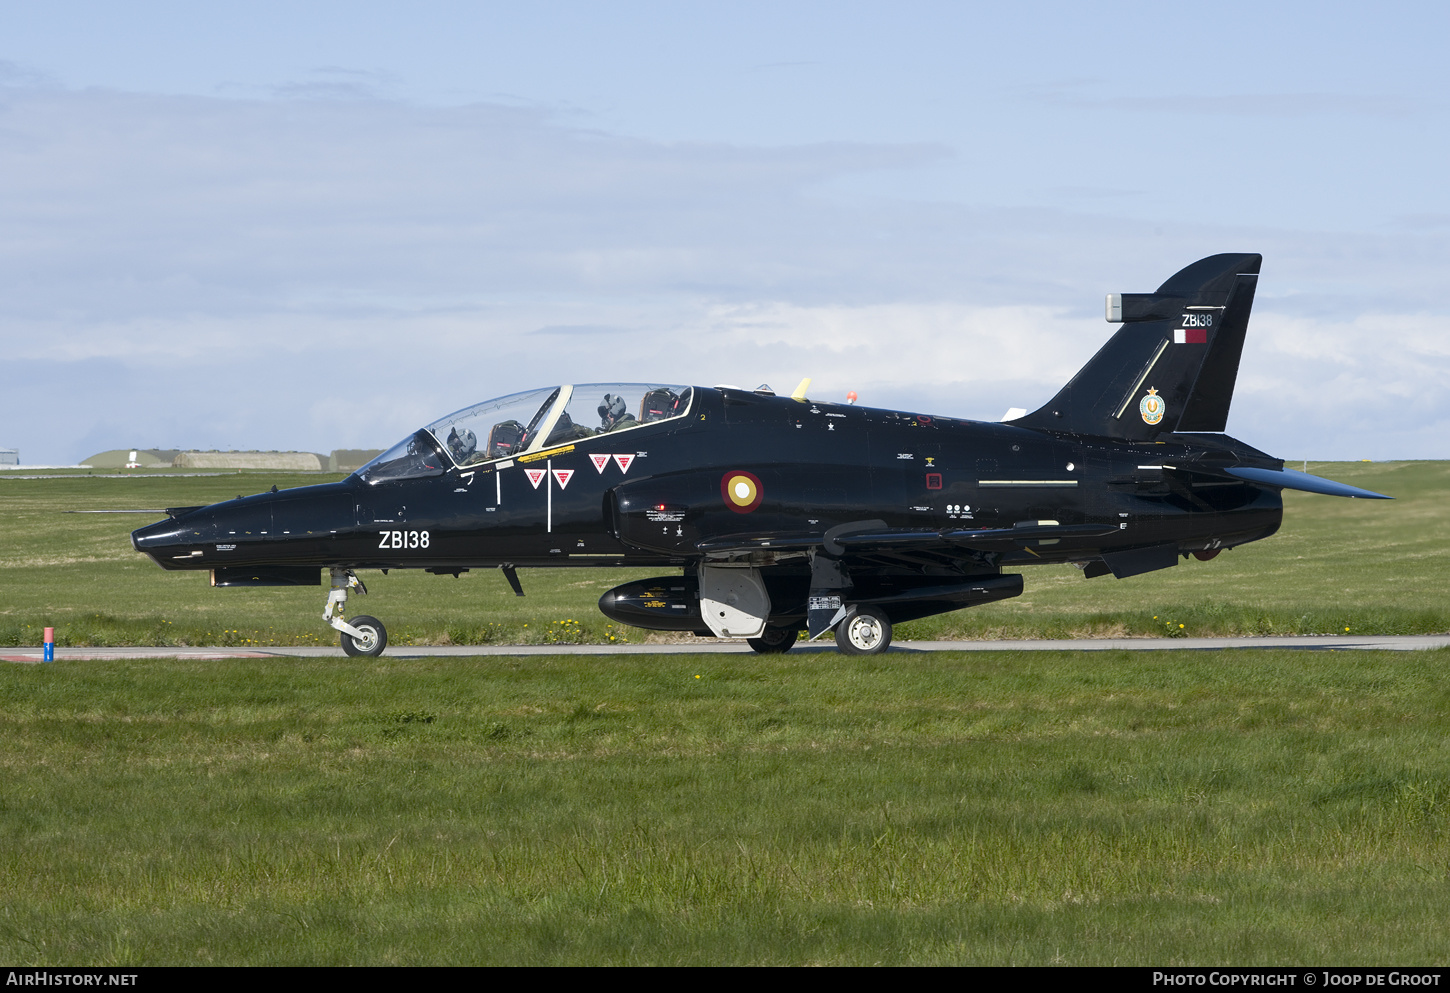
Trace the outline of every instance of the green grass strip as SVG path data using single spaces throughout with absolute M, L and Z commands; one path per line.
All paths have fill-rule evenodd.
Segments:
M 1445 907 L 1450 901 L 1450 653 L 1232 651 L 1207 653 L 942 653 L 918 656 L 709 656 L 70 662 L 0 668 L 0 960 L 20 965 L 327 964 L 1443 964 Z

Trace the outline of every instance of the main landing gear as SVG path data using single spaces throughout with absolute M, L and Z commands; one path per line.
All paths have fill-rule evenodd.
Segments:
M 892 641 L 892 624 L 883 612 L 872 606 L 855 607 L 835 628 L 835 638 L 841 653 L 851 655 L 872 655 L 885 652 Z M 760 637 L 747 639 L 749 646 L 758 654 L 776 654 L 789 652 L 797 640 L 799 633 L 796 627 L 766 626 Z
M 836 626 L 835 637 L 838 647 L 844 655 L 869 655 L 882 653 L 890 646 L 892 635 L 892 625 L 884 613 L 871 605 L 856 608 Z
M 332 568 L 330 572 L 331 578 L 331 588 L 323 617 L 331 626 L 340 632 L 341 647 L 348 656 L 380 656 L 387 646 L 387 633 L 382 623 L 372 616 L 359 615 L 349 624 L 345 618 L 345 605 L 349 590 L 355 590 L 360 594 L 366 595 L 366 587 L 350 569 Z
M 788 652 L 798 639 L 799 633 L 795 627 L 786 627 L 766 626 L 760 637 L 747 639 L 747 643 L 757 654 L 779 654 Z

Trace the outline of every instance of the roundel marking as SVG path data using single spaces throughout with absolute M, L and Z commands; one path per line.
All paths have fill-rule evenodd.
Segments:
M 758 507 L 763 499 L 763 488 L 761 482 L 754 474 L 741 470 L 726 472 L 721 481 L 721 492 L 727 507 L 737 513 L 749 513 Z

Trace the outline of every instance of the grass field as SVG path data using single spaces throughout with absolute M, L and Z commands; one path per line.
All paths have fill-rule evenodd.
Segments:
M 1445 964 L 1450 880 L 1450 653 L 1230 652 L 1201 653 L 944 653 L 851 659 L 824 652 L 789 656 L 73 662 L 0 668 L 0 961 L 19 964 Z
M 1310 463 L 1310 471 L 1397 496 L 1396 501 L 1362 501 L 1287 492 L 1284 528 L 1272 538 L 1227 552 L 1209 563 L 1187 562 L 1174 568 L 1121 581 L 1106 577 L 1086 581 L 1070 566 L 1025 569 L 1027 593 L 1014 600 L 902 625 L 897 638 L 991 638 L 1298 633 L 1430 633 L 1450 630 L 1450 500 L 1450 462 Z M 335 634 L 320 621 L 324 589 L 213 590 L 203 573 L 166 573 L 130 548 L 129 531 L 153 519 L 145 515 L 66 513 L 70 511 L 194 505 L 266 489 L 302 485 L 336 477 L 258 472 L 210 477 L 144 476 L 120 480 L 77 475 L 59 479 L 23 479 L 0 473 L 0 645 L 38 645 L 44 625 L 55 626 L 59 645 L 336 644 Z M 350 600 L 351 612 L 376 615 L 386 623 L 392 644 L 591 643 L 647 638 L 646 632 L 613 627 L 594 606 L 606 588 L 653 573 L 573 569 L 524 571 L 526 598 L 516 598 L 496 571 L 468 573 L 458 579 L 405 571 L 365 573 L 370 597 Z
M 69 662 L 0 668 L 0 960 L 20 964 L 1445 964 L 1444 907 L 1450 904 L 1450 653 L 1239 652 L 947 653 L 849 658 L 826 652 L 787 655 Z M 1394 504 L 1289 494 L 1284 531 L 1265 542 L 1133 580 L 1083 580 L 1069 568 L 1030 570 L 1022 599 L 902 627 L 902 636 L 1022 636 L 1290 631 L 1416 632 L 1447 630 L 1448 464 L 1311 465 L 1321 473 L 1398 496 Z M 148 517 L 64 511 L 192 504 L 318 478 L 259 473 L 238 477 L 25 480 L 0 476 L 0 644 L 37 644 L 41 625 L 53 624 L 63 644 L 335 643 L 320 621 L 322 590 L 211 590 L 201 574 L 167 574 L 131 551 L 125 535 Z M 384 617 L 397 642 L 596 641 L 644 634 L 608 628 L 592 604 L 623 573 L 541 570 L 523 574 L 529 597 L 515 599 L 500 576 L 367 575 L 373 594 L 354 608 Z

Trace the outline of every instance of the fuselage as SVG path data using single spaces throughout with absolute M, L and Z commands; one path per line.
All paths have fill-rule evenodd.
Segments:
M 441 448 L 415 474 L 370 479 L 365 471 L 338 482 L 260 494 L 186 511 L 133 533 L 133 545 L 166 569 L 217 569 L 259 565 L 452 570 L 485 567 L 679 565 L 702 559 L 701 542 L 779 534 L 800 542 L 851 522 L 878 521 L 895 530 L 997 530 L 1032 521 L 1101 526 L 1093 537 L 1017 544 L 994 553 L 991 567 L 1088 560 L 1114 550 L 1173 545 L 1181 552 L 1228 547 L 1271 535 L 1281 523 L 1280 491 L 1213 471 L 1230 464 L 1281 465 L 1267 455 L 1220 434 L 1172 434 L 1137 443 L 890 410 L 696 387 L 680 416 L 620 432 L 591 435 L 510 457 L 462 465 Z

